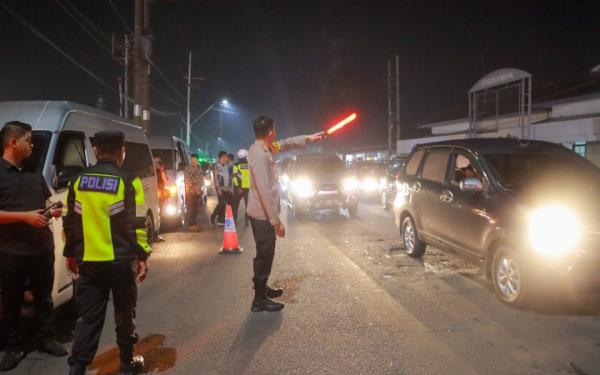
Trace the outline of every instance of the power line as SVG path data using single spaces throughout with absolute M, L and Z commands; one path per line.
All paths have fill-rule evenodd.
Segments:
M 61 48 L 30 24 L 20 15 L 7 5 L 4 1 L 0 1 L 0 6 L 8 13 L 34 34 L 45 42 L 58 52 L 69 61 L 75 65 L 103 86 L 114 94 L 118 94 L 117 90 L 89 69 L 80 63 L 68 53 Z M 151 108 L 152 112 L 160 116 L 166 117 L 179 116 L 179 112 L 166 112 Z M 132 98 L 128 97 L 128 101 L 133 103 L 134 102 Z
M 183 99 L 185 99 L 185 98 L 179 91 L 163 73 L 160 69 L 150 58 L 146 53 L 146 58 L 148 62 L 157 72 L 162 79 L 174 90 L 177 95 Z
M 73 14 L 71 10 L 67 9 L 67 7 L 63 4 L 61 0 L 56 0 L 59 6 L 85 31 L 100 47 L 108 53 L 112 55 L 112 51 L 101 42 L 83 23 Z
M 118 9 L 114 4 L 112 0 L 108 0 L 108 2 L 111 7 L 113 11 L 124 27 L 127 32 L 132 33 L 132 31 L 127 22 Z
M 88 19 L 70 0 L 66 0 L 67 2 L 74 11 L 93 29 L 104 39 L 109 43 L 112 43 L 112 39 L 111 36 L 98 27 L 95 23 Z

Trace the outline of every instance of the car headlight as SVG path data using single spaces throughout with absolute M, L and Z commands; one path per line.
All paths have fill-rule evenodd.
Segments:
M 548 205 L 537 209 L 532 212 L 529 217 L 529 230 L 528 234 L 530 243 L 534 250 L 544 255 L 553 257 L 562 255 L 573 250 L 578 246 L 582 236 L 582 226 L 577 216 L 572 211 L 565 207 L 560 205 Z
M 166 213 L 168 216 L 172 216 L 176 214 L 177 210 L 177 208 L 172 204 L 168 204 L 165 209 Z
M 177 196 L 177 190 L 178 190 L 176 185 L 174 184 L 172 184 L 167 186 L 167 189 L 171 196 Z
M 379 186 L 376 179 L 372 177 L 367 177 L 362 181 L 361 185 L 361 189 L 368 192 L 372 192 L 378 189 L 380 187 Z
M 299 178 L 293 182 L 293 185 L 294 193 L 303 198 L 306 198 L 311 197 L 315 194 L 315 190 L 313 185 L 311 181 L 307 178 Z
M 346 191 L 353 191 L 357 189 L 359 185 L 359 184 L 356 178 L 352 177 L 348 177 L 350 178 L 346 178 L 343 182 L 343 189 Z

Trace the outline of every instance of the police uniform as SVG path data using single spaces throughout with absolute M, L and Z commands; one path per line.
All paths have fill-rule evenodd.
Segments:
M 249 166 L 246 158 L 242 158 L 234 165 L 233 172 L 233 183 L 235 188 L 234 203 L 233 208 L 234 218 L 237 222 L 237 216 L 240 203 L 243 198 L 245 205 L 245 210 L 247 210 L 248 206 L 248 201 L 250 186 L 250 175 Z M 249 224 L 249 217 L 245 211 L 245 226 Z
M 109 295 L 112 291 L 116 327 L 117 343 L 119 347 L 122 368 L 131 365 L 133 360 L 133 346 L 138 340 L 134 323 L 137 289 L 132 261 L 136 258 L 142 260 L 147 259 L 151 251 L 145 226 L 145 215 L 146 211 L 143 188 L 140 179 L 117 165 L 113 160 L 102 159 L 94 166 L 83 170 L 70 184 L 67 201 L 67 213 L 64 223 L 66 238 L 64 256 L 74 258 L 79 266 L 78 294 L 79 310 L 72 352 L 69 362 L 73 373 L 74 368 L 85 368 L 94 358 L 103 326 Z M 104 142 L 124 142 L 123 132 L 98 132 L 94 137 L 97 147 Z
M 276 165 L 271 154 L 306 147 L 308 136 L 298 136 L 276 142 L 267 146 L 263 140 L 258 140 L 250 147 L 248 157 L 251 184 L 247 211 L 249 215 L 256 246 L 256 256 L 253 261 L 254 275 L 253 279 L 255 292 L 255 296 L 251 310 L 255 312 L 262 311 L 277 311 L 282 309 L 283 305 L 270 300 L 281 295 L 284 291 L 271 289 L 267 284 L 270 275 L 275 253 L 276 239 L 275 225 L 281 224 L 280 213 L 279 179 Z

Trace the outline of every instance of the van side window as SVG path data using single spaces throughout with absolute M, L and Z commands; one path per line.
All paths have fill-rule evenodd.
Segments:
M 185 152 L 181 144 L 177 144 L 177 151 L 179 158 L 179 163 L 186 167 L 188 166 L 187 158 L 186 157 Z M 180 169 L 183 168 L 181 165 L 178 166 Z
M 146 144 L 130 142 L 126 142 L 125 146 L 126 148 L 126 156 L 123 165 L 124 168 L 130 170 L 136 176 L 142 178 L 150 177 L 155 175 L 152 155 L 148 145 Z
M 438 149 L 440 150 L 432 149 L 429 153 L 425 161 L 423 168 L 422 174 L 421 178 L 428 180 L 441 183 L 444 183 L 445 179 L 448 162 L 449 157 L 450 153 L 448 149 Z
M 420 164 L 425 151 L 425 149 L 420 149 L 415 152 L 412 155 L 406 164 L 406 168 L 405 173 L 408 176 L 414 176 L 417 174 L 418 170 Z
M 70 178 L 74 176 L 87 166 L 87 161 L 85 149 L 85 134 L 81 132 L 69 131 L 65 131 L 60 134 L 54 156 L 53 162 L 56 172 L 56 179 L 53 184 L 56 189 L 66 188 Z

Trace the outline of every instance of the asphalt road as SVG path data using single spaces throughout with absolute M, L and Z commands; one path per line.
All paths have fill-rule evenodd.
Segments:
M 189 374 L 555 374 L 600 374 L 600 319 L 594 313 L 589 299 L 565 302 L 561 299 L 540 303 L 534 310 L 520 311 L 505 306 L 496 300 L 478 269 L 432 249 L 421 262 L 407 257 L 399 247 L 399 237 L 390 214 L 375 204 L 361 204 L 358 219 L 326 214 L 287 221 L 288 236 L 279 242 L 271 282 L 286 289 L 282 302 L 287 304 L 281 313 L 251 313 L 253 240 L 250 228 L 238 228 L 240 241 L 245 250 L 241 256 L 217 256 L 222 239 L 222 229 L 207 227 L 200 233 L 168 233 L 166 242 L 156 244 L 150 263 L 150 276 L 139 290 L 138 331 L 142 339 L 137 352 L 145 355 L 147 373 Z M 112 310 L 109 311 L 98 354 L 90 370 L 90 374 L 115 374 L 118 366 Z M 56 359 L 33 351 L 14 374 L 67 374 L 66 359 Z M 62 312 L 58 323 L 62 340 L 69 346 L 74 322 L 70 314 Z

